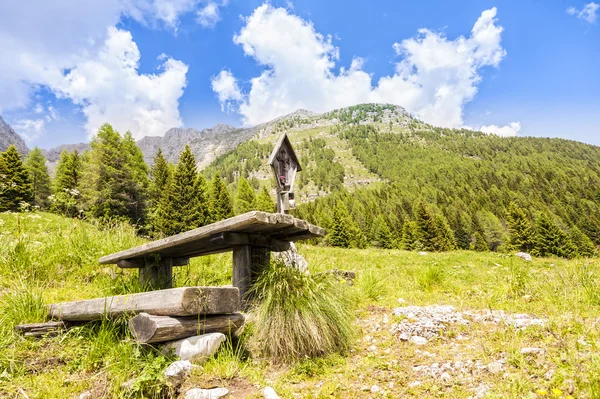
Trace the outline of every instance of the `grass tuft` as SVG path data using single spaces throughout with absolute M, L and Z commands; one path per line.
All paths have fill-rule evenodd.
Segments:
M 256 305 L 253 310 L 253 333 L 249 339 L 249 348 L 255 355 L 269 357 L 276 362 L 288 363 L 300 359 L 313 358 L 333 353 L 345 353 L 349 348 L 351 339 L 354 334 L 353 323 L 354 316 L 346 285 L 327 275 L 306 275 L 294 268 L 274 262 L 260 276 L 253 290 Z

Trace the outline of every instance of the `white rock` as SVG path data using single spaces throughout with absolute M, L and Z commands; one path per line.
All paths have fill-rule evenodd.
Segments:
M 398 298 L 398 303 L 402 304 L 406 303 L 406 300 L 402 298 Z
M 411 336 L 409 340 L 412 343 L 418 345 L 423 345 L 427 344 L 427 339 L 423 337 L 417 336 Z
M 379 386 L 375 385 L 374 385 L 370 388 L 370 392 L 372 393 L 376 393 L 380 391 L 382 389 Z
M 375 352 L 377 351 L 377 347 L 374 345 L 372 345 L 368 347 L 367 350 L 371 352 Z
M 521 348 L 521 354 L 525 355 L 530 354 L 539 354 L 543 353 L 543 349 L 542 348 L 532 347 Z
M 488 371 L 494 374 L 498 374 L 502 369 L 503 367 L 502 363 L 498 361 L 496 361 L 489 363 L 487 366 Z
M 280 399 L 280 398 L 272 387 L 265 387 L 263 391 L 264 398 L 267 399 Z
M 293 242 L 290 242 L 290 249 L 286 251 L 273 253 L 272 255 L 274 259 L 281 262 L 288 267 L 296 268 L 302 272 L 308 274 L 308 263 L 303 256 L 299 254 L 295 245 Z
M 523 252 L 519 252 L 514 255 L 516 256 L 526 261 L 532 262 L 532 257 L 530 254 Z
M 418 252 L 418 254 L 422 256 L 428 255 L 427 254 L 427 252 L 423 251 Z
M 192 369 L 192 365 L 190 361 L 186 360 L 180 360 L 172 363 L 166 368 L 164 372 L 164 376 L 169 383 L 174 386 L 178 386 L 182 384 L 184 380 L 188 377 Z
M 219 387 L 221 388 L 206 389 L 194 388 L 186 392 L 185 399 L 217 399 L 222 397 L 228 394 L 228 388 Z
M 441 374 L 440 379 L 444 382 L 450 382 L 452 378 L 448 372 L 445 372 Z
M 85 391 L 79 395 L 78 399 L 89 399 L 93 396 L 92 395 L 91 391 Z
M 204 362 L 216 352 L 222 342 L 226 341 L 226 336 L 221 333 L 210 333 L 167 343 L 163 346 L 163 350 L 168 352 L 168 351 L 173 350 L 176 356 L 177 356 L 182 360 L 189 360 L 196 363 Z
M 417 380 L 415 381 L 414 381 L 408 384 L 408 388 L 414 388 L 419 386 L 422 385 L 422 382 Z

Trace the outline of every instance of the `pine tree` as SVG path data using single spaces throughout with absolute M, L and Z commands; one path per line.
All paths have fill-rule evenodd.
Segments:
M 577 254 L 577 249 L 570 238 L 554 221 L 546 212 L 542 212 L 539 216 L 536 222 L 536 239 L 534 251 L 533 251 L 536 256 L 546 257 L 547 256 L 554 255 L 566 258 L 574 258 Z
M 32 204 L 33 200 L 33 190 L 29 174 L 21 159 L 20 155 L 15 146 L 11 144 L 6 151 L 0 154 L 2 161 L 0 165 L 0 211 L 18 211 L 21 207 L 22 203 Z
M 333 246 L 346 248 L 350 247 L 352 238 L 351 225 L 349 219 L 349 215 L 346 206 L 340 201 L 338 201 L 333 213 L 332 224 L 329 234 L 329 243 Z
M 473 236 L 473 243 L 472 245 L 474 250 L 480 252 L 485 252 L 489 251 L 489 247 L 485 239 L 480 231 L 476 231 Z
M 371 236 L 378 244 L 381 248 L 390 249 L 395 248 L 396 244 L 393 236 L 391 231 L 382 214 L 379 214 L 375 219 L 372 226 L 371 231 Z
M 55 173 L 55 177 L 53 181 L 53 194 L 51 198 L 51 211 L 67 216 L 72 217 L 78 216 L 79 212 L 81 197 L 78 189 L 83 167 L 81 158 L 76 150 L 72 153 L 64 149 L 60 155 Z
M 511 202 L 509 208 L 506 220 L 509 233 L 509 244 L 511 248 L 518 251 L 529 252 L 533 249 L 534 245 L 535 232 L 524 212 L 515 202 Z
M 235 204 L 237 214 L 242 214 L 254 210 L 256 207 L 256 196 L 254 190 L 245 178 L 241 177 L 238 183 L 236 199 Z
M 133 210 L 132 220 L 139 224 L 145 220 L 146 212 L 146 203 L 148 195 L 149 178 L 148 177 L 149 170 L 147 165 L 144 160 L 143 153 L 135 141 L 131 133 L 127 131 L 124 136 L 122 143 L 124 151 L 128 154 L 127 167 L 131 172 L 132 181 L 131 190 L 129 194 L 132 199 L 131 209 Z
M 438 231 L 435 222 L 435 218 L 422 202 L 421 202 L 416 205 L 414 212 L 416 225 L 416 238 L 422 244 L 423 249 L 431 251 L 436 250 L 436 242 Z
M 402 233 L 401 247 L 405 250 L 409 250 L 421 249 L 419 244 L 417 236 L 417 232 L 418 226 L 417 228 L 416 222 L 406 220 L 403 226 Z
M 167 160 L 164 157 L 161 149 L 159 149 L 155 156 L 153 165 L 150 174 L 149 197 L 149 205 L 151 212 L 155 212 L 161 199 L 167 190 L 170 176 L 170 171 Z
M 453 233 L 445 217 L 440 214 L 436 214 L 434 223 L 435 223 L 436 236 L 434 240 L 434 249 L 437 251 L 450 251 L 456 249 L 456 244 Z
M 72 153 L 67 150 L 63 150 L 60 155 L 58 163 L 56 168 L 54 181 L 53 182 L 53 188 L 54 194 L 68 190 L 74 190 L 78 188 L 82 173 L 82 163 L 81 158 L 76 150 Z
M 577 227 L 578 226 L 573 225 L 569 230 L 569 234 L 572 241 L 577 249 L 577 252 L 579 256 L 588 258 L 596 256 L 597 252 L 596 248 L 590 238 Z
M 269 193 L 266 187 L 264 185 L 261 191 L 256 200 L 256 209 L 260 211 L 272 213 L 276 211 L 276 206 Z
M 211 186 L 211 210 L 212 222 L 215 222 L 229 218 L 233 216 L 233 208 L 231 198 L 227 188 L 225 184 L 218 173 L 213 178 Z
M 33 204 L 41 209 L 47 209 L 49 205 L 49 198 L 52 193 L 51 188 L 50 178 L 46 164 L 46 159 L 41 150 L 36 146 L 28 155 L 25 161 L 25 165 L 29 173 L 31 179 L 33 192 Z
M 157 212 L 154 228 L 157 231 L 165 235 L 173 235 L 202 226 L 206 223 L 205 216 L 208 205 L 205 199 L 205 195 L 200 188 L 199 179 L 197 175 L 195 158 L 187 144 L 180 156 L 176 169 L 171 179 L 167 190 L 160 202 Z

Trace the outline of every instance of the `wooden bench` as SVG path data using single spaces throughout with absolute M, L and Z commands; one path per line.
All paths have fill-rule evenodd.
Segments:
M 138 268 L 140 283 L 153 289 L 172 288 L 172 268 L 189 264 L 189 258 L 230 251 L 233 251 L 233 285 L 239 289 L 241 298 L 244 298 L 251 285 L 270 260 L 270 252 L 279 252 L 288 250 L 289 242 L 325 236 L 325 230 L 288 214 L 253 211 L 238 216 L 126 250 L 99 258 L 101 264 L 116 264 L 122 268 Z

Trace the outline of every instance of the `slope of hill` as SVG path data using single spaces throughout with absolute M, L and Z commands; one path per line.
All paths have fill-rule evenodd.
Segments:
M 20 154 L 23 155 L 27 154 L 29 151 L 25 142 L 14 130 L 11 126 L 7 124 L 0 115 L 0 152 L 4 151 L 11 145 L 15 145 Z
M 260 184 L 270 184 L 271 174 L 266 163 L 268 152 L 260 150 L 261 145 L 272 145 L 282 132 L 286 131 L 298 151 L 305 170 L 297 177 L 297 198 L 302 204 L 297 211 L 299 216 L 330 228 L 332 212 L 339 200 L 343 203 L 360 229 L 374 240 L 374 222 L 379 216 L 391 230 L 396 240 L 400 240 L 405 222 L 414 219 L 413 208 L 420 200 L 431 205 L 432 212 L 443 214 L 454 232 L 460 247 L 467 247 L 477 231 L 484 235 L 491 249 L 497 247 L 506 234 L 506 211 L 511 201 L 517 201 L 525 210 L 530 220 L 534 220 L 538 211 L 546 211 L 556 216 L 556 221 L 564 230 L 576 225 L 600 245 L 600 147 L 567 140 L 525 137 L 506 138 L 468 130 L 438 128 L 416 120 L 398 106 L 377 104 L 363 104 L 323 114 L 290 115 L 259 129 L 253 139 L 241 145 L 235 150 L 216 159 L 204 172 L 209 176 L 217 171 L 232 183 L 241 174 L 258 180 Z

